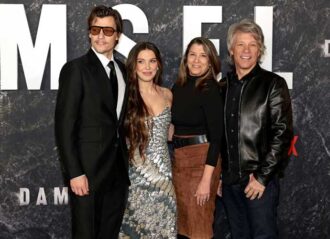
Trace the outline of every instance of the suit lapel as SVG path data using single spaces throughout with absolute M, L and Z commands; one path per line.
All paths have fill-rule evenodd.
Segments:
M 125 84 L 125 89 L 123 103 L 121 111 L 119 117 L 118 115 L 119 123 L 121 123 L 125 114 L 127 102 L 128 94 L 128 83 L 129 85 L 127 78 L 126 70 L 124 64 L 119 61 L 115 59 L 115 60 L 119 67 L 122 73 L 122 75 L 124 79 L 126 86 Z
M 113 101 L 113 96 L 110 81 L 103 66 L 91 48 L 87 54 L 88 62 L 88 67 L 90 68 L 92 77 L 98 84 L 97 84 L 99 88 L 100 96 L 103 100 L 104 104 L 105 102 L 106 107 L 116 120 L 117 120 L 116 107 Z

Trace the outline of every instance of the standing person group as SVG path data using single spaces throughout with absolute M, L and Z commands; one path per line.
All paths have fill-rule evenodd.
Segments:
M 263 37 L 260 27 L 251 21 L 245 20 L 230 27 L 228 35 L 228 48 L 234 66 L 233 71 L 218 84 L 217 79 L 220 69 L 220 63 L 215 47 L 208 39 L 201 37 L 194 38 L 187 47 L 179 68 L 179 76 L 171 91 L 161 86 L 163 69 L 160 51 L 152 42 L 138 42 L 130 52 L 125 66 L 114 57 L 114 49 L 124 28 L 119 11 L 102 5 L 93 8 L 88 19 L 88 25 L 91 47 L 86 54 L 65 64 L 61 70 L 55 114 L 55 136 L 64 175 L 70 187 L 70 201 L 72 216 L 72 239 L 117 239 L 120 232 L 120 238 L 173 238 L 209 239 L 214 237 L 212 228 L 217 189 L 222 198 L 228 217 L 233 238 L 277 238 L 276 223 L 276 211 L 279 187 L 278 180 L 286 163 L 288 149 L 292 135 L 292 114 L 289 93 L 284 80 L 273 73 L 263 70 L 258 64 L 264 51 Z M 174 147 L 173 161 L 169 155 L 167 140 L 172 140 Z

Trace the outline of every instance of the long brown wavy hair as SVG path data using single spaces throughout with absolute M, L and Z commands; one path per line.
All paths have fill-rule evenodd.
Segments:
M 124 125 L 127 137 L 130 145 L 129 150 L 129 156 L 130 160 L 134 160 L 134 153 L 137 148 L 141 157 L 145 160 L 144 153 L 146 148 L 149 140 L 148 131 L 149 127 L 152 127 L 151 123 L 147 120 L 151 115 L 140 93 L 136 68 L 138 55 L 141 51 L 146 50 L 151 50 L 155 55 L 157 60 L 158 66 L 158 70 L 152 82 L 156 85 L 161 85 L 162 81 L 162 77 L 163 67 L 160 52 L 156 45 L 150 42 L 140 42 L 135 45 L 130 52 L 126 62 L 126 66 L 128 77 L 129 82 L 128 95 L 128 99 L 127 112 Z
M 177 84 L 182 86 L 183 85 L 187 82 L 187 77 L 189 73 L 188 65 L 187 64 L 187 60 L 190 49 L 194 44 L 201 45 L 202 45 L 205 52 L 208 57 L 209 63 L 210 66 L 208 70 L 204 75 L 200 76 L 198 80 L 196 82 L 196 88 L 201 89 L 203 89 L 205 85 L 205 82 L 210 79 L 217 79 L 217 76 L 220 72 L 220 66 L 221 68 L 219 56 L 218 58 L 216 49 L 214 45 L 209 39 L 202 37 L 196 37 L 190 41 L 182 58 L 180 64 L 178 78 L 176 82 Z

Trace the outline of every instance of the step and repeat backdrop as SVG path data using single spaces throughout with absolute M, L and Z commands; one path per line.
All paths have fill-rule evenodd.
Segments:
M 263 29 L 266 39 L 267 52 L 262 65 L 265 69 L 271 70 L 284 77 L 289 85 L 293 103 L 295 136 L 290 149 L 290 163 L 281 184 L 281 193 L 279 211 L 279 226 L 280 238 L 301 239 L 314 239 L 330 238 L 330 132 L 329 128 L 330 108 L 330 0 L 254 0 L 250 1 L 238 0 L 126 0 L 101 1 L 89 0 L 0 0 L 0 216 L 0 239 L 45 239 L 70 238 L 70 212 L 68 204 L 68 189 L 63 182 L 54 139 L 54 110 L 58 85 L 59 71 L 64 63 L 85 53 L 89 48 L 87 25 L 87 18 L 92 7 L 102 4 L 114 7 L 120 12 L 124 20 L 124 33 L 117 48 L 117 55 L 124 60 L 136 42 L 148 40 L 154 42 L 160 48 L 165 65 L 164 84 L 170 88 L 177 77 L 179 63 L 185 46 L 193 37 L 203 36 L 213 40 L 222 62 L 222 76 L 228 71 L 226 40 L 227 29 L 232 24 L 244 18 L 254 19 Z M 217 238 L 230 238 L 227 221 L 221 214 L 216 224 Z

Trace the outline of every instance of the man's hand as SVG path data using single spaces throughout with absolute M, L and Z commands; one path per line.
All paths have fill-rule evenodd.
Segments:
M 71 179 L 70 181 L 70 185 L 71 189 L 76 195 L 80 196 L 84 196 L 89 194 L 89 189 L 88 180 L 86 176 L 84 175 L 82 175 Z
M 255 178 L 253 174 L 252 173 L 248 176 L 250 176 L 250 178 L 249 182 L 244 191 L 246 195 L 247 198 L 250 198 L 250 200 L 254 200 L 256 198 L 260 199 L 262 196 L 264 192 L 265 188 L 265 186 L 258 182 Z

